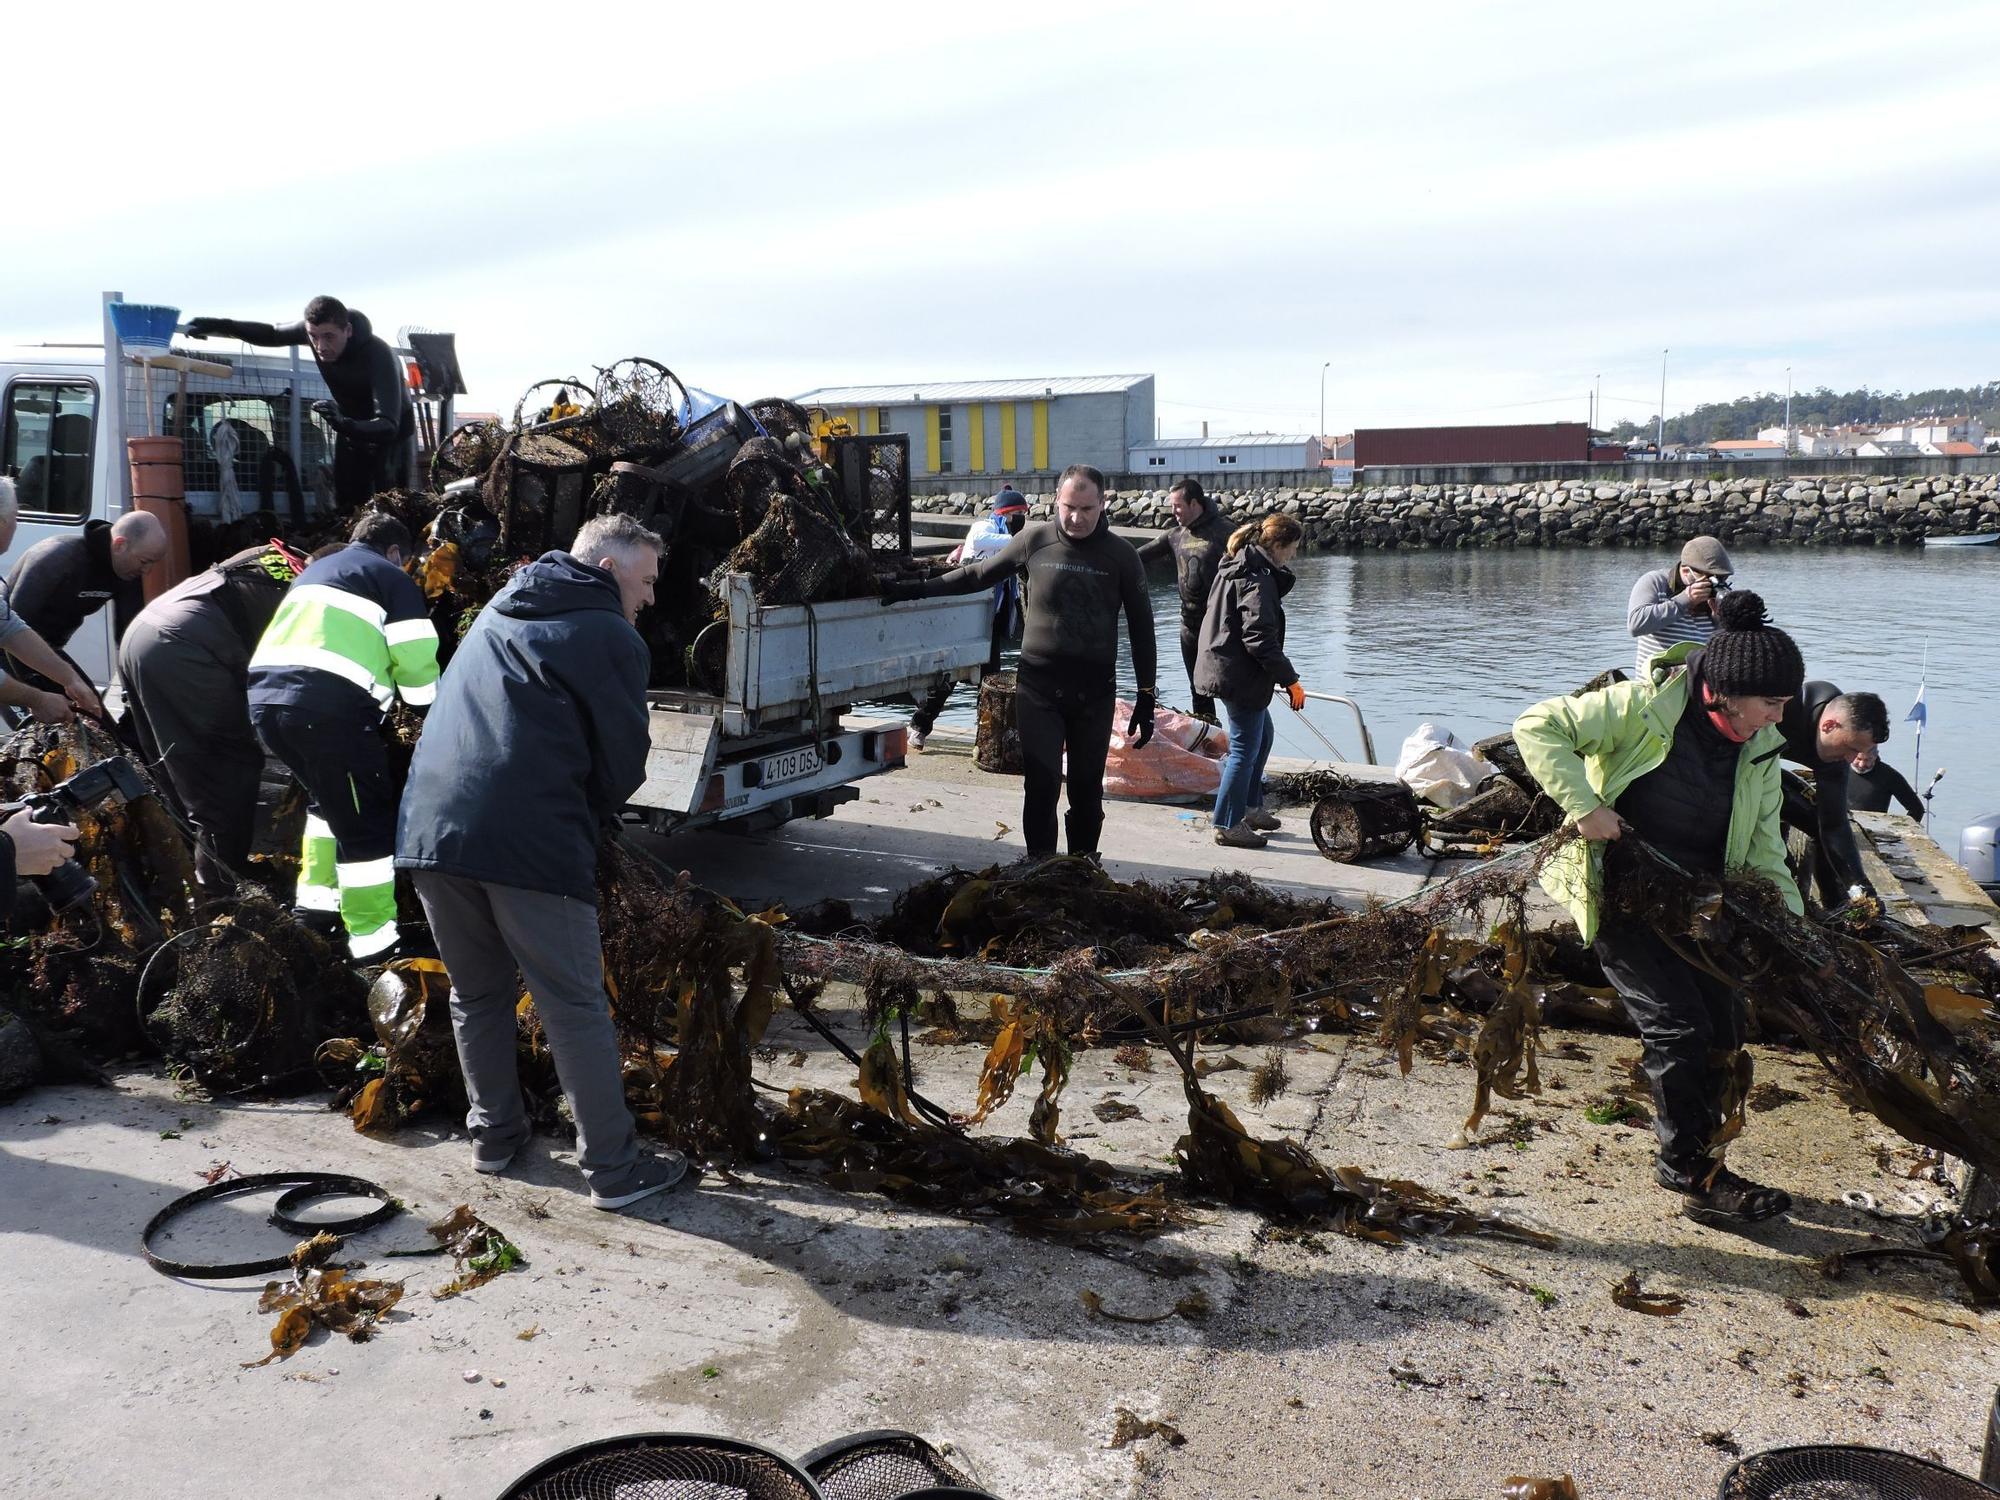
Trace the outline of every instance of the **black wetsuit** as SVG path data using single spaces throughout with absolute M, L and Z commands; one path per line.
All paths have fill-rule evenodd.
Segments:
M 1847 888 L 1857 885 L 1873 891 L 1865 875 L 1848 810 L 1849 761 L 1822 762 L 1817 747 L 1817 728 L 1826 705 L 1842 694 L 1836 684 L 1809 679 L 1787 706 L 1779 726 L 1785 740 L 1783 758 L 1814 771 L 1814 797 L 1810 812 L 1799 797 L 1788 796 L 1783 811 L 1785 822 L 1815 836 L 1815 876 L 1822 902 L 1831 907 L 1845 903 Z
M 1905 777 L 1888 763 L 1878 760 L 1871 771 L 1862 772 L 1849 770 L 1848 805 L 1855 811 L 1886 812 L 1892 800 L 1900 804 L 1909 815 L 1920 820 L 1925 816 L 1924 804 Z
M 1177 525 L 1168 532 L 1141 545 L 1137 550 L 1143 562 L 1171 555 L 1175 565 L 1180 603 L 1180 641 L 1183 660 L 1189 677 L 1195 715 L 1213 720 L 1216 711 L 1214 698 L 1195 689 L 1192 682 L 1201 625 L 1216 572 L 1225 555 L 1233 523 L 1218 510 L 1213 500 L 1204 496 L 1204 512 L 1190 528 Z
M 1017 724 L 1025 763 L 1024 834 L 1030 855 L 1054 854 L 1056 847 L 1056 812 L 1065 748 L 1068 754 L 1067 848 L 1073 854 L 1095 852 L 1103 821 L 1102 784 L 1114 713 L 1118 623 L 1122 611 L 1130 637 L 1135 674 L 1141 692 L 1155 691 L 1157 654 L 1152 613 L 1138 552 L 1105 523 L 1081 542 L 1065 536 L 1056 520 L 1030 522 L 1001 552 L 928 581 L 925 596 L 979 592 L 1016 573 L 1025 574 L 1026 608 L 1016 699 Z
M 340 357 L 330 363 L 314 359 L 340 414 L 335 426 L 334 487 L 337 507 L 343 512 L 358 508 L 374 494 L 398 486 L 403 479 L 401 462 L 415 433 L 414 411 L 400 363 L 391 347 L 375 333 L 365 314 L 349 309 L 351 335 Z M 311 346 L 305 322 L 280 325 L 238 320 L 204 318 L 190 325 L 206 334 L 233 337 L 251 345 L 267 347 Z

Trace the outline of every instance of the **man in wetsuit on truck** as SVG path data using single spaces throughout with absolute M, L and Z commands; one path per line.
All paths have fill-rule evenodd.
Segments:
M 317 296 L 307 304 L 302 322 L 283 325 L 210 317 L 191 318 L 186 329 L 189 338 L 232 337 L 259 347 L 308 345 L 333 399 L 312 402 L 312 408 L 336 433 L 333 474 L 336 507 L 343 513 L 353 512 L 375 494 L 405 483 L 406 460 L 415 432 L 414 410 L 398 358 L 363 315 L 330 296 Z
M 1016 697 L 1017 724 L 1025 765 L 1023 829 L 1030 858 L 1056 853 L 1056 811 L 1066 749 L 1068 758 L 1067 848 L 1071 855 L 1096 855 L 1103 821 L 1103 778 L 1115 710 L 1118 617 L 1122 609 L 1129 635 L 1138 690 L 1127 732 L 1135 749 L 1151 740 L 1156 699 L 1156 639 L 1143 566 L 1133 545 L 1113 533 L 1105 513 L 1103 475 L 1094 467 L 1072 464 L 1059 478 L 1055 519 L 1030 522 L 999 552 L 929 580 L 894 580 L 884 585 L 883 602 L 980 592 L 1018 574 L 1025 575 L 1027 601 Z
M 1212 724 L 1217 722 L 1215 699 L 1192 688 L 1199 637 L 1209 594 L 1235 524 L 1220 511 L 1195 478 L 1183 478 L 1169 490 L 1169 506 L 1176 523 L 1174 529 L 1137 547 L 1143 562 L 1171 556 L 1175 564 L 1181 609 L 1180 636 L 1182 656 L 1189 678 L 1194 716 Z

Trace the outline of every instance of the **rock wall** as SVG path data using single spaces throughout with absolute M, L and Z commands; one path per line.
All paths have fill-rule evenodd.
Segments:
M 1273 510 L 1289 511 L 1305 524 L 1309 546 L 1321 549 L 1666 545 L 1706 532 L 1733 544 L 1846 545 L 1915 544 L 1925 536 L 2000 531 L 2000 474 L 1975 474 L 1889 480 L 1876 476 L 1793 479 L 1645 479 L 1606 483 L 1583 480 L 1484 485 L 1279 489 L 1215 494 L 1227 513 L 1246 520 Z M 1115 491 L 1109 499 L 1113 522 L 1122 526 L 1162 529 L 1173 524 L 1164 490 Z M 980 511 L 988 496 L 956 493 L 915 498 L 919 513 L 972 516 Z M 1053 495 L 1030 495 L 1037 514 L 1049 514 Z

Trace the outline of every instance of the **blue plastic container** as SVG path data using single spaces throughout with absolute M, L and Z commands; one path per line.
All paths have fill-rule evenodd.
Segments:
M 114 328 L 126 352 L 140 354 L 168 352 L 179 317 L 179 309 L 158 305 L 123 303 L 111 303 L 109 308 Z

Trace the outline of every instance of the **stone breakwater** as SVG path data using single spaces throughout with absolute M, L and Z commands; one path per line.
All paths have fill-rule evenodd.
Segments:
M 1795 545 L 1913 545 L 1926 536 L 2000 531 L 2000 474 L 1979 474 L 1884 480 L 1876 476 L 1707 480 L 1678 477 L 1599 483 L 1582 480 L 1514 484 L 1282 489 L 1214 493 L 1225 513 L 1247 520 L 1278 509 L 1299 517 L 1312 547 L 1324 549 L 1674 545 L 1696 534 L 1712 534 L 1732 543 Z M 1115 491 L 1108 499 L 1114 525 L 1161 530 L 1172 524 L 1165 490 Z M 914 498 L 918 512 L 969 516 L 982 512 L 990 496 L 956 493 Z M 1030 495 L 1036 514 L 1049 514 L 1052 494 Z

